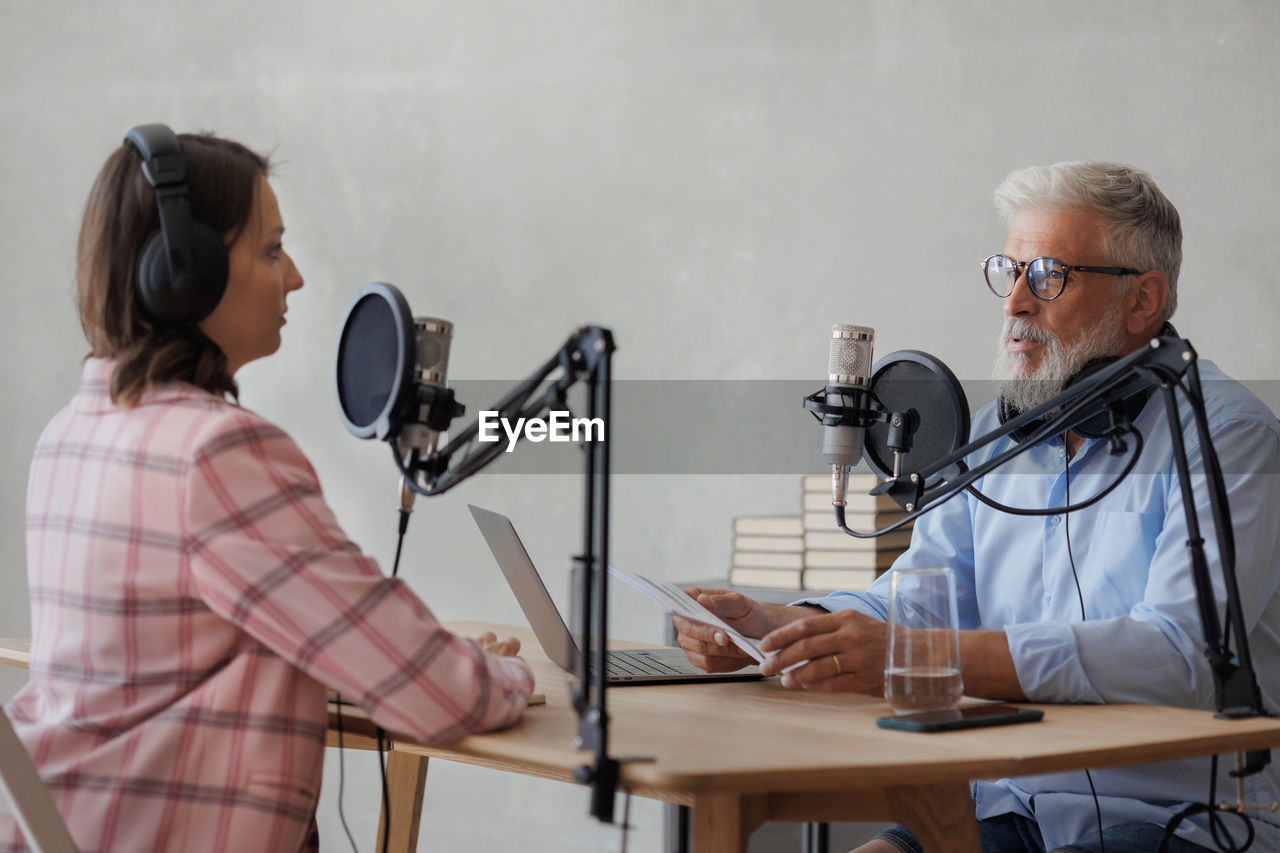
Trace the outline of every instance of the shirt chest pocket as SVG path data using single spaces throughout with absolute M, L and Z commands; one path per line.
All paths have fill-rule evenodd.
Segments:
M 1089 548 L 1089 566 L 1078 566 L 1084 577 L 1090 578 L 1091 598 L 1089 609 L 1091 618 L 1109 618 L 1127 613 L 1132 606 L 1143 599 L 1161 518 L 1159 514 L 1116 511 L 1102 511 Z

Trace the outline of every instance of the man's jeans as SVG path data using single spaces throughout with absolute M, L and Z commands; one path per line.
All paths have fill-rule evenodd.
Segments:
M 1104 846 L 1106 853 L 1155 853 L 1165 830 L 1162 826 L 1141 822 L 1131 822 L 1105 828 L 1100 844 L 1096 828 L 1071 844 L 1054 849 L 1063 853 L 1098 853 Z M 1015 814 L 1006 814 L 979 821 L 981 846 L 984 853 L 1047 853 L 1036 821 Z M 893 844 L 905 853 L 923 853 L 922 847 L 909 830 L 901 826 L 894 826 L 876 836 Z M 1168 853 L 1207 853 L 1208 849 L 1174 835 L 1168 845 Z

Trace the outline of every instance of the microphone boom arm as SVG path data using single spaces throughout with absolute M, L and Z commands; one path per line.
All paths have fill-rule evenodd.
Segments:
M 587 385 L 589 419 L 601 418 L 606 427 L 599 441 L 586 441 L 582 553 L 573 558 L 580 567 L 579 623 L 584 628 L 572 701 L 579 720 L 575 747 L 594 750 L 594 764 L 577 767 L 573 776 L 579 783 L 592 785 L 591 814 L 602 822 L 612 822 L 621 762 L 608 754 L 607 682 L 604 655 L 608 633 L 607 605 L 610 462 L 608 435 L 611 415 L 611 361 L 615 348 L 611 331 L 597 326 L 585 326 L 573 333 L 552 357 L 492 406 L 502 418 L 530 418 L 545 413 L 557 404 L 564 406 L 568 389 L 581 382 Z M 506 451 L 499 443 L 478 443 L 479 420 L 426 459 L 403 459 L 392 440 L 393 455 L 409 489 L 427 497 L 441 494 L 485 468 Z M 551 385 L 530 402 L 539 387 L 550 379 Z M 419 473 L 427 475 L 427 486 L 418 482 Z M 451 469 L 450 462 L 461 454 L 461 460 Z
M 925 466 L 906 480 L 890 479 L 873 490 L 874 494 L 887 493 L 910 513 L 944 501 L 1050 436 L 1066 431 L 1077 423 L 1081 412 L 1092 409 L 1138 384 L 1176 382 L 1195 359 L 1194 352 L 1185 340 L 1177 338 L 1155 338 L 1150 345 L 1128 355 L 1067 389 L 1048 401 L 1009 420 L 982 436 L 953 451 L 950 455 Z M 1047 417 L 1046 422 L 1029 437 L 972 470 L 967 469 L 964 459 L 1032 422 Z M 958 477 L 935 479 L 950 469 L 961 471 Z
M 551 410 L 556 403 L 563 405 L 568 388 L 589 378 L 590 369 L 585 363 L 584 346 L 588 338 L 601 341 L 591 331 L 608 332 L 597 327 L 586 327 L 574 333 L 550 359 L 490 407 L 489 411 L 497 411 L 502 419 L 537 417 Z M 424 460 L 412 459 L 407 463 L 397 455 L 397 463 L 414 491 L 424 496 L 439 495 L 491 464 L 506 449 L 499 443 L 482 443 L 477 441 L 481 424 L 478 419 L 463 432 Z M 533 403 L 527 402 L 536 390 L 558 369 L 562 371 Z M 428 485 L 424 486 L 418 482 L 418 474 L 426 474 Z M 460 454 L 463 458 L 450 470 L 451 461 Z

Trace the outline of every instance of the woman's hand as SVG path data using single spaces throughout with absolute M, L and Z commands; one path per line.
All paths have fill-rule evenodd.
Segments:
M 520 641 L 516 638 L 510 637 L 500 641 L 493 632 L 484 632 L 475 639 L 482 650 L 499 656 L 510 657 L 517 656 L 521 647 Z

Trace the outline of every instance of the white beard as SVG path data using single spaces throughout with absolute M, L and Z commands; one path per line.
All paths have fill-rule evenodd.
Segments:
M 992 374 L 998 395 L 1020 411 L 1026 411 L 1047 402 L 1062 391 L 1067 381 L 1087 362 L 1097 357 L 1121 355 L 1124 333 L 1122 306 L 1118 304 L 1097 325 L 1085 332 L 1069 346 L 1064 346 L 1060 339 L 1024 318 L 1006 318 L 998 343 L 998 351 Z M 1042 357 L 1038 367 L 1030 371 L 1027 356 L 1009 352 L 1006 345 L 1012 337 L 1044 344 Z

